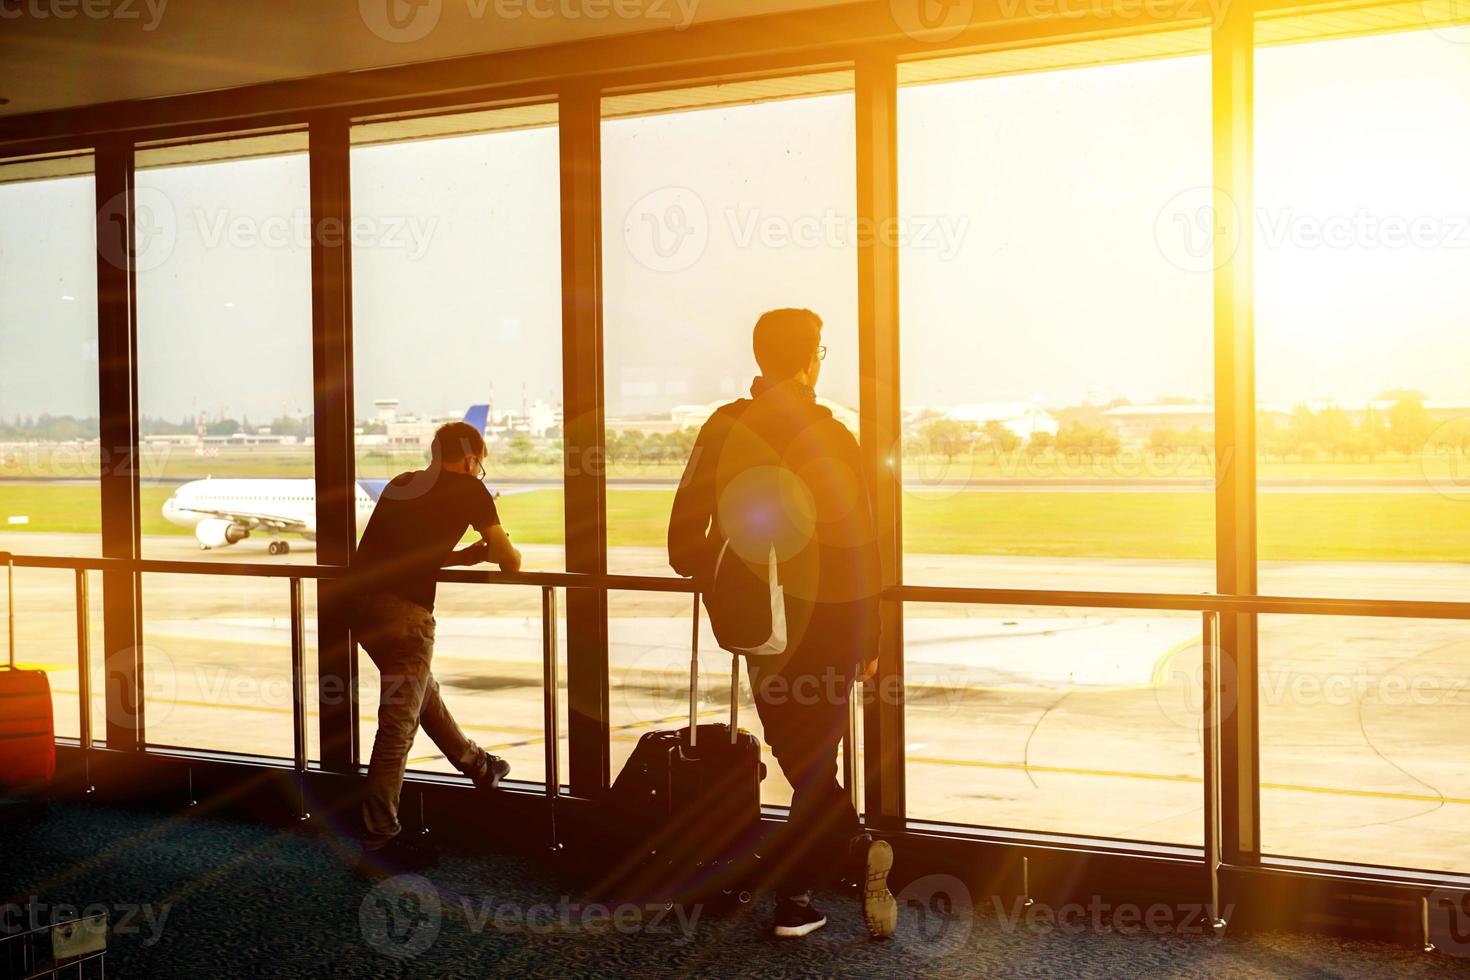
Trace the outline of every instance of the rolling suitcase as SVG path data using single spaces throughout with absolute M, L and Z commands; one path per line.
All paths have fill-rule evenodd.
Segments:
M 13 557 L 7 553 L 0 553 L 0 560 L 6 565 L 8 662 L 0 667 L 0 789 L 31 787 L 49 783 L 55 774 L 56 763 L 53 709 L 48 678 L 44 671 L 18 669 L 15 664 Z
M 749 901 L 757 883 L 758 847 L 761 832 L 760 785 L 766 774 L 758 738 L 738 727 L 739 657 L 732 658 L 730 722 L 726 724 L 697 724 L 698 619 L 696 603 L 690 670 L 690 724 L 687 728 L 644 733 L 607 796 L 607 825 L 617 838 L 603 854 L 603 880 L 596 890 L 628 901 L 707 903 L 723 900 Z M 606 858 L 610 853 L 617 863 L 607 868 Z

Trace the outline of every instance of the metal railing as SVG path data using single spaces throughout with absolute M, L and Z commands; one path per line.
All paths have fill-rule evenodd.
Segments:
M 1235 595 L 1005 589 L 904 585 L 885 590 L 884 599 L 897 602 L 1121 609 L 1200 613 L 1202 618 L 1203 717 L 1202 728 L 1204 809 L 1203 858 L 1212 927 L 1223 930 L 1220 890 L 1223 827 L 1220 732 L 1222 711 L 1220 617 L 1229 614 L 1257 614 L 1470 620 L 1470 602 Z M 226 562 L 215 564 L 181 561 L 15 555 L 15 566 L 74 570 L 75 575 L 80 711 L 80 743 L 87 790 L 91 790 L 90 756 L 92 748 L 88 571 L 285 578 L 289 586 L 293 729 L 293 768 L 297 781 L 300 820 L 308 820 L 305 785 L 308 762 L 306 722 L 304 580 L 338 579 L 348 572 L 347 566 Z M 560 848 L 556 823 L 556 805 L 561 796 L 559 747 L 560 725 L 556 588 L 691 594 L 695 643 L 700 625 L 699 594 L 693 580 L 668 576 L 601 575 L 561 572 L 505 572 L 453 569 L 440 571 L 440 582 L 538 587 L 541 591 L 545 794 L 549 804 L 551 847 Z M 842 760 L 843 782 L 857 803 L 858 747 L 845 739 Z M 857 713 L 857 698 L 851 699 L 850 711 Z M 738 661 L 731 682 L 738 684 Z

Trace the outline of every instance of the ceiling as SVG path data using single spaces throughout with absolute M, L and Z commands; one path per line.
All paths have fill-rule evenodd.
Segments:
M 0 97 L 9 100 L 0 110 L 5 115 L 206 91 L 264 82 L 653 30 L 668 30 L 717 20 L 837 5 L 851 0 L 0 0 Z

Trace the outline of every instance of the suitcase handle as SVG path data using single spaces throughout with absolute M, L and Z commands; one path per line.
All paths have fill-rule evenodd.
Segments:
M 15 628 L 13 580 L 14 572 L 14 559 L 13 554 L 6 552 L 0 552 L 0 561 L 4 562 L 7 572 L 6 588 L 7 594 L 6 606 L 7 614 L 7 644 L 8 654 L 7 661 L 9 669 L 15 669 Z
M 701 594 L 695 591 L 692 602 L 692 625 L 689 700 L 689 748 L 693 751 L 697 746 L 698 684 L 698 662 Z M 739 656 L 732 654 L 732 665 L 730 691 L 730 741 L 733 746 L 738 743 Z

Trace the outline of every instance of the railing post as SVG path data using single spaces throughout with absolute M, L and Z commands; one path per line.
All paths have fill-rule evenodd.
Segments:
M 304 676 L 305 642 L 301 578 L 293 576 L 289 580 L 291 649 L 293 743 L 293 766 L 297 782 L 298 798 L 298 818 L 303 821 L 309 819 L 305 794 L 305 775 L 308 764 L 307 750 L 305 680 Z
M 79 738 L 82 760 L 84 793 L 91 794 L 95 789 L 90 778 L 90 765 L 93 740 L 91 710 L 90 633 L 90 608 L 89 585 L 86 568 L 75 568 L 75 585 L 79 710 Z
M 542 586 L 543 659 L 543 695 L 545 750 L 545 791 L 548 802 L 551 847 L 553 851 L 561 849 L 556 818 L 556 805 L 560 795 L 560 778 L 559 749 L 560 734 L 559 685 L 556 594 L 554 586 Z
M 1222 817 L 1220 760 L 1220 729 L 1226 710 L 1221 698 L 1219 662 L 1220 642 L 1220 615 L 1212 610 L 1202 613 L 1202 733 L 1204 800 L 1204 855 L 1207 877 L 1210 925 L 1217 935 L 1222 934 L 1226 924 L 1220 913 L 1220 881 Z

